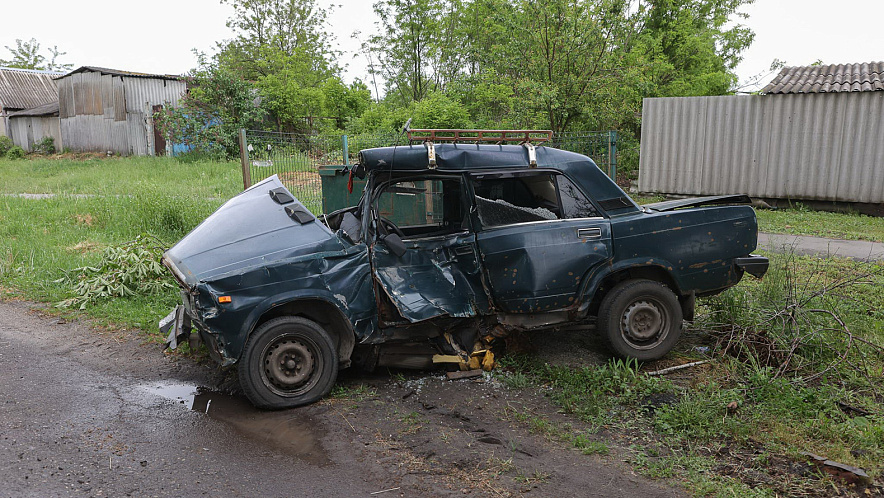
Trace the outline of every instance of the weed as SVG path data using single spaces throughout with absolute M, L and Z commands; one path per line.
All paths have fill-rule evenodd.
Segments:
M 56 153 L 56 149 L 53 137 L 49 136 L 45 137 L 33 146 L 33 152 L 39 154 L 48 155 Z
M 24 158 L 26 155 L 26 151 L 19 146 L 14 145 L 8 149 L 4 155 L 5 158 L 9 160 L 15 160 Z
M 608 445 L 603 442 L 590 440 L 585 434 L 577 434 L 572 437 L 571 441 L 574 447 L 580 450 L 583 454 L 588 455 L 594 454 L 607 455 L 610 451 Z
M 486 462 L 486 468 L 496 475 L 502 475 L 510 472 L 515 469 L 512 458 L 504 459 L 491 455 Z
M 526 387 L 530 384 L 528 377 L 524 373 L 520 372 L 512 372 L 514 373 L 509 373 L 502 376 L 503 383 L 508 387 L 514 389 L 521 389 Z
M 14 144 L 11 138 L 4 135 L 0 135 L 0 159 L 12 148 Z
M 539 470 L 535 470 L 531 475 L 527 475 L 520 473 L 513 478 L 516 481 L 525 484 L 545 483 L 549 480 L 550 474 L 544 472 Z
M 332 389 L 329 395 L 330 398 L 337 399 L 344 399 L 355 402 L 360 402 L 366 399 L 377 395 L 377 390 L 364 384 L 360 384 L 352 385 L 337 383 Z

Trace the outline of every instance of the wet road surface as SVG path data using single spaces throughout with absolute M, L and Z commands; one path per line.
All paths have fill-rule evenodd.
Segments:
M 496 491 L 488 493 L 451 478 L 452 470 L 437 463 L 445 459 L 409 450 L 439 441 L 413 433 L 419 440 L 395 439 L 400 418 L 388 417 L 382 426 L 383 413 L 407 413 L 419 396 L 382 391 L 361 415 L 355 404 L 348 408 L 328 402 L 281 412 L 257 412 L 244 398 L 203 387 L 224 388 L 225 378 L 210 367 L 162 355 L 157 344 L 141 344 L 139 334 L 123 331 L 96 331 L 79 322 L 70 323 L 32 311 L 29 303 L 0 302 L 0 482 L 0 496 L 383 496 L 503 496 Z M 567 450 L 543 449 L 544 443 L 523 440 L 537 448 L 525 453 L 538 461 L 530 465 L 556 465 L 551 472 L 564 477 L 532 491 L 526 496 L 567 496 L 675 496 L 682 491 L 640 477 L 615 465 L 600 463 Z M 449 419 L 461 425 L 469 417 L 444 412 L 422 401 L 429 422 L 465 440 L 463 454 L 474 451 L 481 462 L 488 458 L 473 445 L 471 432 L 458 431 Z M 517 431 L 492 425 L 504 424 L 496 414 L 476 409 L 469 424 L 482 424 L 490 430 Z M 463 392 L 459 386 L 437 383 L 457 396 Z
M 76 327 L 33 316 L 20 306 L 0 303 L 0 413 L 0 478 L 4 483 L 0 496 L 183 496 L 365 496 L 383 486 L 361 470 L 349 451 L 324 446 L 325 429 L 317 419 L 322 417 L 323 407 L 277 412 L 258 412 L 241 398 L 198 389 L 195 384 L 159 379 L 147 382 L 125 366 L 143 367 L 146 374 L 163 375 L 156 368 L 133 356 L 129 348 L 103 348 L 99 344 L 114 340 L 111 335 L 95 336 L 101 341 L 92 341 L 81 333 L 60 335 Z M 154 344 L 143 351 L 163 358 Z

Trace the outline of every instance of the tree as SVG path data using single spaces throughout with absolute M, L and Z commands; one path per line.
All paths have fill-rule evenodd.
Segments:
M 437 91 L 467 107 L 472 122 L 488 126 L 541 127 L 561 132 L 571 129 L 623 129 L 638 133 L 641 99 L 647 96 L 682 95 L 721 95 L 735 90 L 734 68 L 753 37 L 751 30 L 737 23 L 740 7 L 754 0 L 447 0 L 439 3 L 428 0 L 379 0 L 374 6 L 380 17 L 377 33 L 364 45 L 380 63 L 388 85 L 387 101 L 406 108 Z
M 59 71 L 70 70 L 74 64 L 63 64 L 56 61 L 60 57 L 66 55 L 66 52 L 60 52 L 56 45 L 48 49 L 49 54 L 49 58 L 40 54 L 40 44 L 33 38 L 27 41 L 23 41 L 20 39 L 15 39 L 16 47 L 5 46 L 12 56 L 10 60 L 4 60 L 0 59 L 0 66 L 16 68 L 55 71 Z
M 654 88 L 648 96 L 688 96 L 723 95 L 733 91 L 737 83 L 735 68 L 742 59 L 742 53 L 753 42 L 754 34 L 748 27 L 732 22 L 733 17 L 746 18 L 737 9 L 755 0 L 649 0 L 644 17 L 644 27 L 642 35 L 654 63 Z
M 260 106 L 258 97 L 252 85 L 239 75 L 200 56 L 199 67 L 191 72 L 188 77 L 189 92 L 181 99 L 177 108 L 168 106 L 153 116 L 160 129 L 170 141 L 187 145 L 192 151 L 210 156 L 232 158 L 239 154 L 238 133 L 241 128 L 257 128 L 264 117 L 264 109 Z
M 331 46 L 333 38 L 325 29 L 328 10 L 318 7 L 315 0 L 222 0 L 234 7 L 234 14 L 226 24 L 237 32 L 236 38 L 221 45 L 216 57 L 219 67 L 235 73 L 254 83 L 260 93 L 277 129 L 282 131 L 310 132 L 329 126 L 341 128 L 354 111 L 365 108 L 369 94 L 362 92 L 362 88 L 348 87 L 341 81 L 339 68 L 336 62 L 338 54 Z M 333 96 L 339 96 L 343 102 L 333 102 Z

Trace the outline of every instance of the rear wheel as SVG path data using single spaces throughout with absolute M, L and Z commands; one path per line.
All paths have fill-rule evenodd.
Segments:
M 676 295 L 666 286 L 659 282 L 641 279 L 624 281 L 615 287 L 603 298 L 598 317 L 598 324 L 605 335 L 612 350 L 619 355 L 643 361 L 658 359 L 670 351 L 679 339 L 682 328 L 682 311 Z
M 338 369 L 338 356 L 332 340 L 322 327 L 310 320 L 300 317 L 289 316 L 273 319 L 260 326 L 250 337 L 245 347 L 238 370 L 240 384 L 248 398 L 256 407 L 270 409 L 290 408 L 315 402 L 327 394 L 335 382 Z

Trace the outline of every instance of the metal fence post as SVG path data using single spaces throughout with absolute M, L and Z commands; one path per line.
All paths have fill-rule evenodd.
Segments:
M 343 157 L 343 165 L 349 165 L 348 139 L 348 135 L 342 135 Z
M 247 148 L 246 131 L 245 129 L 240 129 L 239 135 L 240 155 L 243 179 L 244 189 L 247 189 L 251 186 L 249 153 Z
M 612 130 L 613 131 L 609 131 L 609 175 L 612 180 L 616 181 L 617 169 L 616 151 L 617 137 L 617 132 Z

